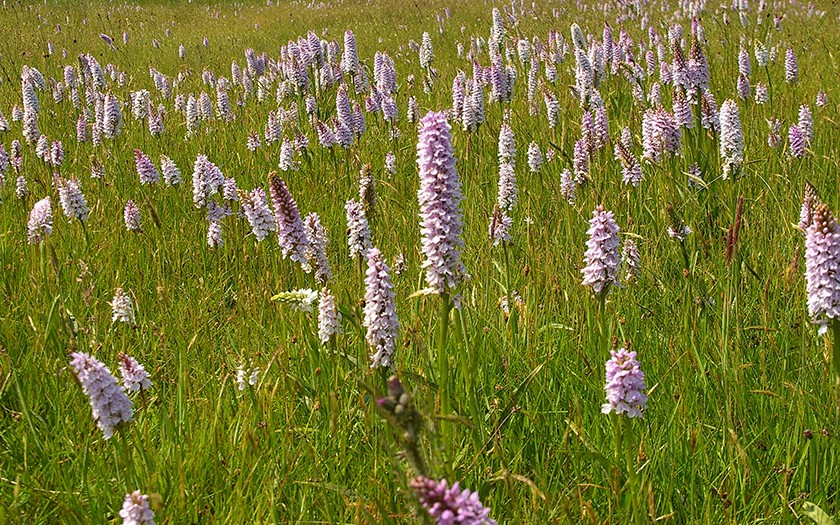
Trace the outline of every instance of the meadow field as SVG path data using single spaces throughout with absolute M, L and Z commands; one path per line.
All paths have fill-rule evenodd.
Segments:
M 788 0 L 487 1 L 443 0 L 202 2 L 5 2 L 0 7 L 0 481 L 0 523 L 159 523 L 719 524 L 840 522 L 840 224 L 840 9 L 835 2 Z

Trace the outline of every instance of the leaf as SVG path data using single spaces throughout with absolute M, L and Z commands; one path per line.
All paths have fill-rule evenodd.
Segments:
M 553 323 L 548 323 L 544 325 L 538 329 L 538 333 L 542 333 L 550 329 L 556 329 L 561 330 L 574 331 L 573 327 L 558 323 L 551 322 Z
M 436 292 L 434 288 L 425 288 L 414 292 L 407 297 L 410 299 L 435 294 Z
M 805 501 L 803 504 L 802 510 L 804 514 L 810 518 L 818 525 L 835 525 L 835 522 L 819 507 L 814 503 Z

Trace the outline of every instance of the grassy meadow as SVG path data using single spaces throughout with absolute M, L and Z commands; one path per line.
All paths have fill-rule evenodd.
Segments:
M 830 2 L 750 1 L 743 9 L 744 27 L 734 6 L 657 0 L 622 7 L 614 2 L 528 2 L 297 0 L 276 2 L 4 2 L 0 10 L 0 111 L 9 124 L 0 142 L 11 153 L 13 139 L 22 143 L 22 165 L 6 169 L 0 207 L 0 523 L 122 523 L 121 503 L 134 489 L 148 495 L 157 523 L 433 523 L 408 486 L 417 473 L 403 452 L 404 438 L 378 406 L 390 374 L 397 374 L 426 421 L 418 444 L 433 479 L 444 478 L 476 492 L 497 523 L 820 523 L 840 520 L 840 411 L 832 369 L 833 331 L 820 335 L 807 310 L 804 235 L 797 225 L 807 183 L 830 209 L 840 214 L 840 88 L 840 8 Z M 471 277 L 460 287 L 461 307 L 441 314 L 440 297 L 426 292 L 418 206 L 417 123 L 409 120 L 408 99 L 415 96 L 420 115 L 453 108 L 452 85 L 459 70 L 473 77 L 473 59 L 486 68 L 493 7 L 505 14 L 504 64 L 516 75 L 510 101 L 486 101 L 484 123 L 470 133 L 450 114 L 453 147 L 463 191 L 463 262 Z M 264 134 L 269 112 L 284 108 L 283 137 L 307 136 L 308 147 L 294 154 L 299 169 L 280 172 L 303 216 L 316 211 L 330 239 L 327 250 L 343 333 L 326 345 L 318 339 L 318 311 L 302 312 L 273 299 L 278 293 L 322 286 L 282 253 L 275 233 L 258 243 L 237 202 L 220 222 L 224 244 L 209 247 L 207 213 L 193 204 L 192 172 L 202 153 L 242 190 L 266 189 L 269 172 L 278 170 L 282 140 L 267 145 Z M 351 29 L 372 86 L 375 52 L 386 52 L 395 61 L 397 122 L 365 111 L 366 130 L 348 147 L 323 148 L 305 107 L 305 93 L 315 94 L 317 118 L 329 124 L 335 116 L 338 82 L 309 89 L 277 96 L 280 79 L 267 76 L 263 100 L 240 83 L 228 85 L 231 120 L 219 118 L 216 89 L 202 75 L 231 80 L 231 61 L 246 71 L 246 48 L 280 62 L 281 47 L 311 32 L 344 50 L 344 32 Z M 643 152 L 642 124 L 652 83 L 661 82 L 661 106 L 671 112 L 673 88 L 660 78 L 660 61 L 673 62 L 667 27 L 680 23 L 687 55 L 693 14 L 702 22 L 711 93 L 737 102 L 743 133 L 743 162 L 736 177 L 723 178 L 718 135 L 698 125 L 682 130 L 682 153 L 655 162 L 640 160 L 644 179 L 636 186 L 626 184 L 612 145 L 628 126 L 636 158 Z M 642 70 L 652 28 L 666 46 L 636 97 L 625 66 L 606 74 L 597 88 L 608 116 L 610 143 L 589 154 L 588 181 L 578 185 L 573 203 L 564 194 L 562 170 L 572 168 L 584 110 L 573 95 L 576 64 L 571 24 L 580 24 L 586 42 L 600 41 L 607 21 L 617 42 L 623 29 Z M 359 198 L 359 173 L 367 163 L 375 179 L 376 205 L 368 213 L 372 239 L 392 268 L 402 255 L 406 268 L 392 272 L 400 328 L 391 368 L 373 368 L 363 325 L 364 261 L 349 258 L 345 201 Z M 135 419 L 105 440 L 69 363 L 72 351 L 93 355 L 118 376 L 120 352 L 144 365 L 153 387 L 131 396 Z M 56 103 L 51 79 L 63 83 L 66 64 L 79 70 L 79 54 L 91 54 L 107 72 L 99 93 L 117 96 L 124 124 L 116 137 L 77 142 L 78 116 L 68 89 Z M 613 212 L 622 238 L 638 245 L 640 272 L 599 296 L 581 283 L 590 217 L 598 204 Z M 643 419 L 603 414 L 605 363 L 619 346 L 637 351 L 649 398 Z M 499 135 L 505 118 L 515 136 L 518 203 L 511 211 L 511 241 L 494 246 L 487 233 L 497 200 Z M 64 160 L 58 167 L 39 159 L 12 113 L 22 102 L 23 66 L 37 68 L 46 79 L 36 123 L 49 142 L 62 141 Z M 540 58 L 536 114 L 529 110 L 528 65 L 515 52 L 519 38 L 547 45 L 549 30 L 560 32 L 569 48 L 551 81 Z M 160 155 L 171 157 L 184 176 L 182 185 L 141 184 L 134 161 L 137 148 L 159 166 Z M 53 176 L 78 179 L 91 211 L 85 221 L 64 216 Z M 131 93 L 142 90 L 165 109 L 162 134 L 151 135 L 146 120 L 133 117 Z M 175 98 L 206 92 L 215 114 L 191 132 Z M 813 137 L 801 159 L 792 155 L 787 133 L 805 103 L 813 114 Z M 34 203 L 50 196 L 54 229 L 41 242 L 29 243 L 26 228 Z M 749 81 L 770 87 L 767 104 L 737 95 L 741 41 L 752 63 Z M 112 303 L 117 287 L 131 296 L 137 324 L 112 321 Z M 129 198 L 139 207 L 142 231 L 127 230 L 123 210 Z M 785 82 L 785 53 L 790 46 L 798 60 L 799 82 Z M 150 67 L 176 82 L 167 98 L 154 86 Z M 537 173 L 528 168 L 528 146 L 535 141 L 546 160 Z M 434 57 L 424 69 L 415 50 L 427 31 Z M 260 368 L 256 384 L 237 387 L 238 368 Z M 692 230 L 683 243 L 668 234 L 677 216 Z M 559 120 L 551 128 L 543 94 L 559 102 Z M 779 147 L 768 146 L 768 121 L 781 121 Z M 755 41 L 771 50 L 767 67 L 756 65 Z M 365 97 L 347 77 L 350 99 L 365 109 Z M 20 199 L 15 193 L 17 176 L 25 177 L 30 194 Z M 694 162 L 703 170 L 700 183 L 686 176 Z M 105 177 L 91 178 L 92 161 L 103 165 Z M 261 138 L 261 148 L 248 150 L 250 132 Z M 389 151 L 397 160 L 393 175 L 384 166 Z M 726 241 L 738 221 L 737 243 Z

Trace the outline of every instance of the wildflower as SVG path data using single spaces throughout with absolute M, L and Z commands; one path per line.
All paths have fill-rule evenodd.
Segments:
M 751 88 L 748 77 L 742 74 L 740 74 L 737 80 L 737 89 L 738 95 L 741 100 L 746 100 L 750 98 L 751 92 Z
M 193 94 L 190 94 L 187 100 L 185 111 L 187 135 L 189 136 L 193 135 L 197 132 L 199 124 L 199 110 L 198 103 Z
M 796 56 L 792 48 L 788 47 L 786 51 L 785 62 L 785 82 L 796 84 L 798 82 L 799 76 L 798 65 Z
M 0 188 L 5 186 L 5 175 L 9 168 L 10 164 L 10 158 L 8 154 L 2 144 L 0 144 Z
M 828 104 L 826 93 L 822 90 L 820 90 L 817 95 L 815 103 L 817 107 L 821 108 L 827 106 L 827 102 Z
M 371 248 L 367 253 L 368 266 L 365 281 L 366 288 L 363 323 L 367 331 L 366 339 L 373 352 L 371 359 L 373 368 L 391 366 L 391 358 L 396 346 L 397 331 L 400 327 L 395 308 L 395 294 L 391 280 L 390 269 L 378 248 Z
M 288 138 L 284 138 L 281 144 L 281 147 L 278 168 L 282 171 L 294 171 L 298 169 L 298 165 L 294 158 L 294 146 L 292 141 Z
M 84 392 L 89 398 L 94 420 L 103 434 L 104 439 L 110 439 L 116 427 L 122 423 L 133 421 L 133 407 L 130 399 L 106 366 L 95 358 L 85 353 L 76 352 L 71 355 L 70 364 Z
M 570 204 L 575 203 L 576 182 L 569 169 L 565 169 L 561 174 L 560 187 L 561 193 L 566 201 Z
M 44 240 L 48 234 L 52 233 L 52 217 L 51 202 L 49 196 L 35 203 L 30 213 L 28 224 L 28 240 L 30 244 L 37 244 Z
M 335 298 L 328 288 L 324 287 L 320 293 L 318 311 L 318 334 L 319 338 L 323 344 L 327 344 L 332 338 L 341 333 L 341 329 L 340 324 L 341 316 L 337 308 Z
M 541 167 L 543 162 L 543 157 L 538 144 L 535 142 L 531 142 L 528 149 L 528 165 L 531 173 L 539 173 Z
M 40 111 L 40 104 L 35 89 L 34 83 L 29 78 L 23 78 L 21 83 L 22 89 L 22 96 L 24 113 L 28 110 L 37 115 Z
M 674 86 L 677 87 L 690 88 L 691 86 L 688 80 L 688 65 L 686 56 L 681 45 L 681 39 L 672 37 L 671 41 L 672 45 L 673 63 L 671 67 L 672 81 Z
M 711 91 L 704 91 L 701 101 L 701 124 L 703 128 L 711 131 L 716 134 L 720 131 L 720 126 L 719 109 L 714 96 Z
M 202 92 L 199 96 L 197 103 L 197 107 L 198 111 L 199 119 L 204 120 L 211 120 L 213 117 L 213 111 L 212 102 L 209 96 L 206 92 Z
M 218 167 L 208 159 L 206 155 L 199 154 L 194 164 L 193 179 L 193 199 L 194 205 L 198 208 L 205 206 L 209 197 L 218 193 L 220 186 L 224 183 L 225 179 L 224 175 Z
M 22 118 L 23 122 L 23 128 L 22 133 L 27 142 L 31 144 L 37 140 L 41 135 L 38 125 L 37 119 L 38 117 L 38 113 L 28 107 L 24 109 L 24 113 Z
M 366 216 L 368 220 L 372 220 L 374 216 L 376 207 L 376 181 L 370 164 L 364 164 L 360 172 L 359 189 L 359 197 L 363 207 Z
M 353 122 L 352 109 L 346 85 L 344 84 L 340 84 L 336 94 L 336 114 L 339 121 L 351 126 Z
M 355 37 L 352 31 L 346 30 L 344 37 L 344 52 L 342 55 L 342 59 L 341 68 L 343 73 L 348 74 L 353 74 L 359 69 L 359 60 Z
M 220 220 L 210 220 L 208 225 L 207 244 L 210 248 L 220 246 L 224 244 L 222 232 L 222 225 Z
M 243 391 L 248 384 L 253 387 L 257 384 L 260 370 L 258 367 L 250 368 L 246 368 L 241 364 L 237 370 L 236 378 L 238 390 Z
M 138 149 L 134 149 L 136 169 L 140 179 L 140 183 L 144 185 L 149 184 L 157 184 L 160 180 L 160 174 L 150 158 Z
M 514 166 L 516 152 L 516 148 L 514 135 L 510 127 L 507 122 L 504 122 L 501 127 L 499 136 L 498 151 L 499 164 L 509 163 Z
M 523 311 L 526 306 L 520 294 L 515 290 L 511 290 L 510 295 L 510 302 L 512 302 L 512 306 L 519 311 Z M 499 298 L 498 303 L 499 306 L 503 312 L 506 320 L 509 318 L 511 312 L 510 310 L 511 306 L 508 295 L 504 295 Z
M 726 100 L 721 107 L 720 116 L 721 133 L 720 144 L 720 155 L 723 162 L 723 178 L 727 179 L 730 175 L 734 177 L 743 162 L 744 156 L 743 150 L 744 146 L 743 134 L 737 104 L 731 100 Z
M 465 104 L 465 112 L 468 105 L 473 115 L 472 120 L 472 126 L 468 129 L 476 129 L 485 122 L 485 105 L 483 84 L 477 83 L 474 79 L 472 89 L 470 93 L 470 100 L 469 104 Z M 464 120 L 465 128 L 466 130 L 466 117 Z
M 408 122 L 413 123 L 417 122 L 419 109 L 418 103 L 416 97 L 412 95 L 408 100 L 407 117 Z
M 594 86 L 594 70 L 591 62 L 583 49 L 578 48 L 575 52 L 576 63 L 575 72 L 575 90 L 577 98 L 580 100 L 581 107 L 586 107 L 591 96 Z
M 43 161 L 48 163 L 50 160 L 50 144 L 48 138 L 42 134 L 38 139 L 36 146 L 36 156 Z
M 358 257 L 367 257 L 367 251 L 371 248 L 370 231 L 364 209 L 358 201 L 350 199 L 344 206 L 347 213 L 347 244 L 350 249 L 350 258 L 355 259 Z
M 416 409 L 413 396 L 410 392 L 406 392 L 397 376 L 391 376 L 387 382 L 387 396 L 378 399 L 377 403 L 385 416 L 399 429 L 405 445 L 406 456 L 416 471 L 421 472 L 426 470 L 422 453 L 419 447 L 419 440 L 424 424 L 422 415 Z
M 124 220 L 127 230 L 132 231 L 142 231 L 142 228 L 139 210 L 133 200 L 127 200 L 124 210 Z
M 393 152 L 390 151 L 386 153 L 384 167 L 387 172 L 392 175 L 396 175 L 396 157 Z
M 504 163 L 499 166 L 499 176 L 498 187 L 497 204 L 505 211 L 509 211 L 516 207 L 518 196 L 518 191 L 515 170 L 512 164 Z
M 10 161 L 16 172 L 20 173 L 22 167 L 23 159 L 22 152 L 22 148 L 21 144 L 19 140 L 16 139 L 12 141 L 10 148 Z
M 419 51 L 419 59 L 421 68 L 428 69 L 430 66 L 434 56 L 431 38 L 428 32 L 424 32 L 422 36 L 422 42 Z
M 392 96 L 389 95 L 382 98 L 381 106 L 383 117 L 386 121 L 390 122 L 392 125 L 395 124 L 398 117 L 398 107 L 395 100 Z
M 798 115 L 799 117 L 797 126 L 798 125 L 803 134 L 806 144 L 809 145 L 813 142 L 814 135 L 813 126 L 813 118 L 810 109 L 807 105 L 804 104 L 800 106 Z
M 320 121 L 316 122 L 316 128 L 320 145 L 325 148 L 332 148 L 337 142 L 337 138 L 334 132 L 327 125 Z
M 764 43 L 758 40 L 756 40 L 754 44 L 754 54 L 758 67 L 766 67 L 769 61 L 769 55 L 768 50 Z
M 164 181 L 168 187 L 181 184 L 183 181 L 182 175 L 179 169 L 173 160 L 164 155 L 161 155 L 160 160 Z
M 122 288 L 117 288 L 111 303 L 112 309 L 112 322 L 121 322 L 133 325 L 135 324 L 135 316 L 132 304 L 132 300 L 130 296 L 124 292 Z
M 140 120 L 144 119 L 149 115 L 147 115 L 149 107 L 150 97 L 148 90 L 140 90 L 129 94 L 132 102 L 132 114 L 136 120 Z
M 807 144 L 805 135 L 799 126 L 794 124 L 790 126 L 788 135 L 790 148 L 790 154 L 795 158 L 801 158 L 804 156 Z
M 738 64 L 739 74 L 745 76 L 750 76 L 752 70 L 751 65 L 749 54 L 743 42 L 739 51 L 738 60 Z
M 512 225 L 512 220 L 500 207 L 497 202 L 495 206 L 489 229 L 489 235 L 493 245 L 496 246 L 503 242 L 508 242 L 511 240 L 510 229 Z
M 840 316 L 840 226 L 825 204 L 819 204 L 814 211 L 812 221 L 806 231 L 805 271 L 808 310 L 813 322 L 819 326 L 819 334 L 827 332 L 830 322 L 835 322 Z
M 280 124 L 278 120 L 276 112 L 272 111 L 268 112 L 267 122 L 265 128 L 265 144 L 268 146 L 279 140 L 282 132 Z
M 589 238 L 585 255 L 586 266 L 580 271 L 584 277 L 582 284 L 591 287 L 595 293 L 599 295 L 604 294 L 608 291 L 611 285 L 618 285 L 617 272 L 620 263 L 619 242 L 618 234 L 619 229 L 613 217 L 613 213 L 605 210 L 604 206 L 598 205 L 594 211 L 588 232 Z
M 595 145 L 595 149 L 602 149 L 609 141 L 609 124 L 606 109 L 602 104 L 595 109 L 595 114 L 593 126 Z
M 450 127 L 443 113 L 430 112 L 421 120 L 417 149 L 417 158 L 420 180 L 418 195 L 420 208 L 422 247 L 425 257 L 422 267 L 426 270 L 426 282 L 437 294 L 456 289 L 468 276 L 459 255 L 463 244 L 461 236 L 463 226 L 460 205 L 462 198 L 460 181 L 456 167 L 451 142 Z
M 103 105 L 103 133 L 106 138 L 113 138 L 122 131 L 123 119 L 120 107 L 119 102 L 114 94 L 110 92 L 105 97 Z
M 769 147 L 774 149 L 779 147 L 782 141 L 781 134 L 781 123 L 777 118 L 772 118 L 767 121 L 769 130 L 768 131 L 767 143 Z M 803 139 L 803 145 L 804 143 L 804 137 Z
M 260 136 L 252 129 L 249 134 L 247 141 L 247 149 L 252 152 L 256 151 L 258 149 L 262 146 Z
M 109 35 L 102 33 L 98 36 L 113 50 L 117 50 L 113 40 Z
M 312 290 L 308 288 L 285 292 L 274 295 L 271 299 L 299 311 L 306 313 L 312 312 L 315 304 L 318 300 L 318 292 Z
M 674 88 L 673 107 L 673 112 L 675 124 L 678 126 L 690 129 L 693 128 L 694 122 L 693 116 L 690 104 L 684 92 L 681 88 Z
M 302 268 L 308 273 L 314 271 L 316 280 L 324 285 L 332 276 L 332 272 L 326 252 L 326 248 L 329 241 L 326 230 L 322 225 L 318 214 L 313 212 L 307 215 L 304 221 L 306 232 L 306 236 L 309 241 L 309 245 L 306 250 L 306 261 Z
M 625 279 L 626 281 L 630 281 L 638 277 L 641 269 L 640 262 L 640 257 L 637 246 L 634 240 L 630 239 L 626 239 L 623 246 L 622 255 L 622 259 L 626 268 Z
M 155 525 L 154 522 L 155 513 L 149 508 L 149 496 L 141 493 L 138 489 L 130 494 L 127 494 L 122 508 L 119 512 L 119 516 L 123 519 L 123 525 Z
M 61 166 L 63 162 L 64 158 L 64 154 L 62 144 L 60 141 L 53 141 L 50 148 L 49 160 L 51 165 L 57 167 Z
M 216 91 L 218 113 L 221 119 L 227 122 L 231 121 L 233 118 L 230 107 L 230 103 L 227 92 L 227 83 L 222 83 L 220 78 L 220 81 L 217 85 L 217 93 Z
M 643 175 L 640 164 L 636 158 L 623 142 L 617 141 L 614 145 L 615 158 L 621 162 L 622 166 L 623 183 L 637 187 L 643 178 Z
M 365 117 L 360 104 L 354 101 L 353 106 L 353 117 L 352 126 L 348 125 L 353 131 L 357 137 L 361 137 L 365 133 L 366 129 L 366 124 Z
M 16 197 L 20 200 L 24 200 L 29 194 L 27 182 L 23 175 L 19 175 L 16 180 L 15 191 Z
M 294 140 L 294 146 L 296 151 L 300 153 L 304 151 L 308 148 L 309 144 L 309 140 L 307 136 L 300 132 L 296 130 Z
M 243 212 L 251 227 L 252 231 L 258 242 L 266 238 L 270 232 L 275 230 L 275 222 L 273 214 L 268 206 L 266 194 L 262 188 L 256 188 L 249 193 L 244 191 L 240 190 L 240 202 Z
M 149 375 L 141 364 L 137 362 L 135 358 L 121 352 L 118 356 L 120 360 L 120 371 L 123 384 L 127 391 L 132 392 L 147 390 L 152 386 Z
M 86 142 L 89 137 L 87 121 L 85 120 L 84 115 L 80 114 L 77 120 L 76 132 L 77 142 Z
M 694 188 L 701 189 L 705 187 L 705 184 L 703 180 L 703 174 L 701 169 L 699 163 L 695 162 L 690 165 L 687 174 L 687 185 Z
M 87 220 L 90 209 L 81 190 L 79 180 L 74 177 L 70 179 L 63 179 L 56 177 L 56 184 L 58 188 L 60 202 L 64 213 L 69 218 L 77 218 L 81 221 Z
M 425 509 L 438 525 L 496 525 L 496 521 L 489 517 L 490 510 L 484 507 L 479 500 L 478 493 L 460 488 L 458 481 L 450 487 L 445 479 L 437 481 L 424 477 L 418 477 L 410 481 L 411 487 Z
M 769 99 L 769 93 L 767 85 L 763 83 L 758 83 L 755 88 L 755 100 L 756 104 L 762 105 L 767 103 Z
M 643 158 L 657 163 L 668 154 L 677 154 L 681 149 L 682 136 L 680 127 L 676 125 L 674 116 L 663 109 L 648 109 L 644 115 L 642 125 Z
M 813 221 L 813 214 L 814 210 L 820 203 L 816 195 L 814 187 L 810 184 L 806 184 L 806 186 L 800 212 L 800 220 L 798 224 L 799 228 L 805 233 Z
M 612 358 L 606 362 L 606 382 L 605 389 L 607 396 L 607 403 L 602 405 L 602 413 L 607 414 L 614 412 L 619 415 L 624 414 L 631 418 L 641 418 L 646 408 L 648 397 L 644 392 L 646 388 L 644 380 L 644 374 L 637 359 L 637 354 L 634 350 L 629 352 L 624 348 L 610 351 Z
M 685 223 L 683 219 L 679 215 L 673 206 L 669 202 L 666 206 L 665 210 L 670 224 L 668 230 L 669 237 L 677 239 L 682 244 L 688 236 L 693 232 Z
M 278 242 L 281 247 L 284 258 L 288 257 L 292 260 L 302 264 L 306 263 L 306 250 L 309 244 L 297 205 L 282 178 L 275 172 L 271 172 L 268 177 L 269 189 L 274 209 L 276 230 L 278 238 Z
M 573 168 L 575 175 L 575 179 L 578 184 L 583 184 L 588 180 L 589 166 L 589 154 L 585 139 L 580 139 L 574 143 L 573 158 Z

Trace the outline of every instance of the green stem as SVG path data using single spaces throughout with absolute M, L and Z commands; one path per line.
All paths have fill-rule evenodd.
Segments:
M 633 434 L 632 422 L 630 418 L 618 416 L 622 421 L 623 446 L 628 479 L 628 490 L 630 494 L 631 514 L 635 523 L 642 523 L 642 518 L 641 509 L 639 508 L 637 479 L 635 463 L 633 456 L 635 445 Z
M 831 329 L 833 333 L 833 368 L 835 383 L 837 409 L 840 413 L 840 321 L 836 320 L 832 320 L 831 325 Z
M 605 327 L 605 307 L 607 288 L 597 295 L 598 299 L 597 321 L 598 325 L 598 349 L 606 348 L 609 351 L 608 333 Z
M 449 315 L 451 307 L 449 294 L 445 292 L 440 294 L 441 305 L 437 345 L 437 361 L 439 377 L 441 398 L 441 406 L 442 414 L 447 415 L 451 413 L 451 402 L 449 394 L 449 375 L 448 356 L 446 347 L 448 335 Z
M 769 69 L 769 65 L 765 65 L 765 71 L 767 76 L 768 82 L 768 90 L 770 109 L 770 114 L 773 115 L 773 91 L 772 82 Z
M 516 339 L 518 331 L 518 326 L 515 306 L 513 303 L 513 298 L 511 292 L 511 276 L 509 258 L 507 243 L 503 242 L 502 244 L 504 257 L 505 271 L 505 295 L 507 302 L 511 332 L 514 343 L 516 343 Z
M 614 433 L 614 480 L 615 504 L 616 512 L 620 511 L 621 507 L 621 493 L 623 485 L 621 482 L 621 474 L 622 448 L 623 435 L 621 423 L 621 416 L 617 414 L 612 414 Z
M 80 221 L 83 231 L 85 239 L 85 249 L 88 250 L 90 245 L 88 232 L 86 226 L 85 221 Z

